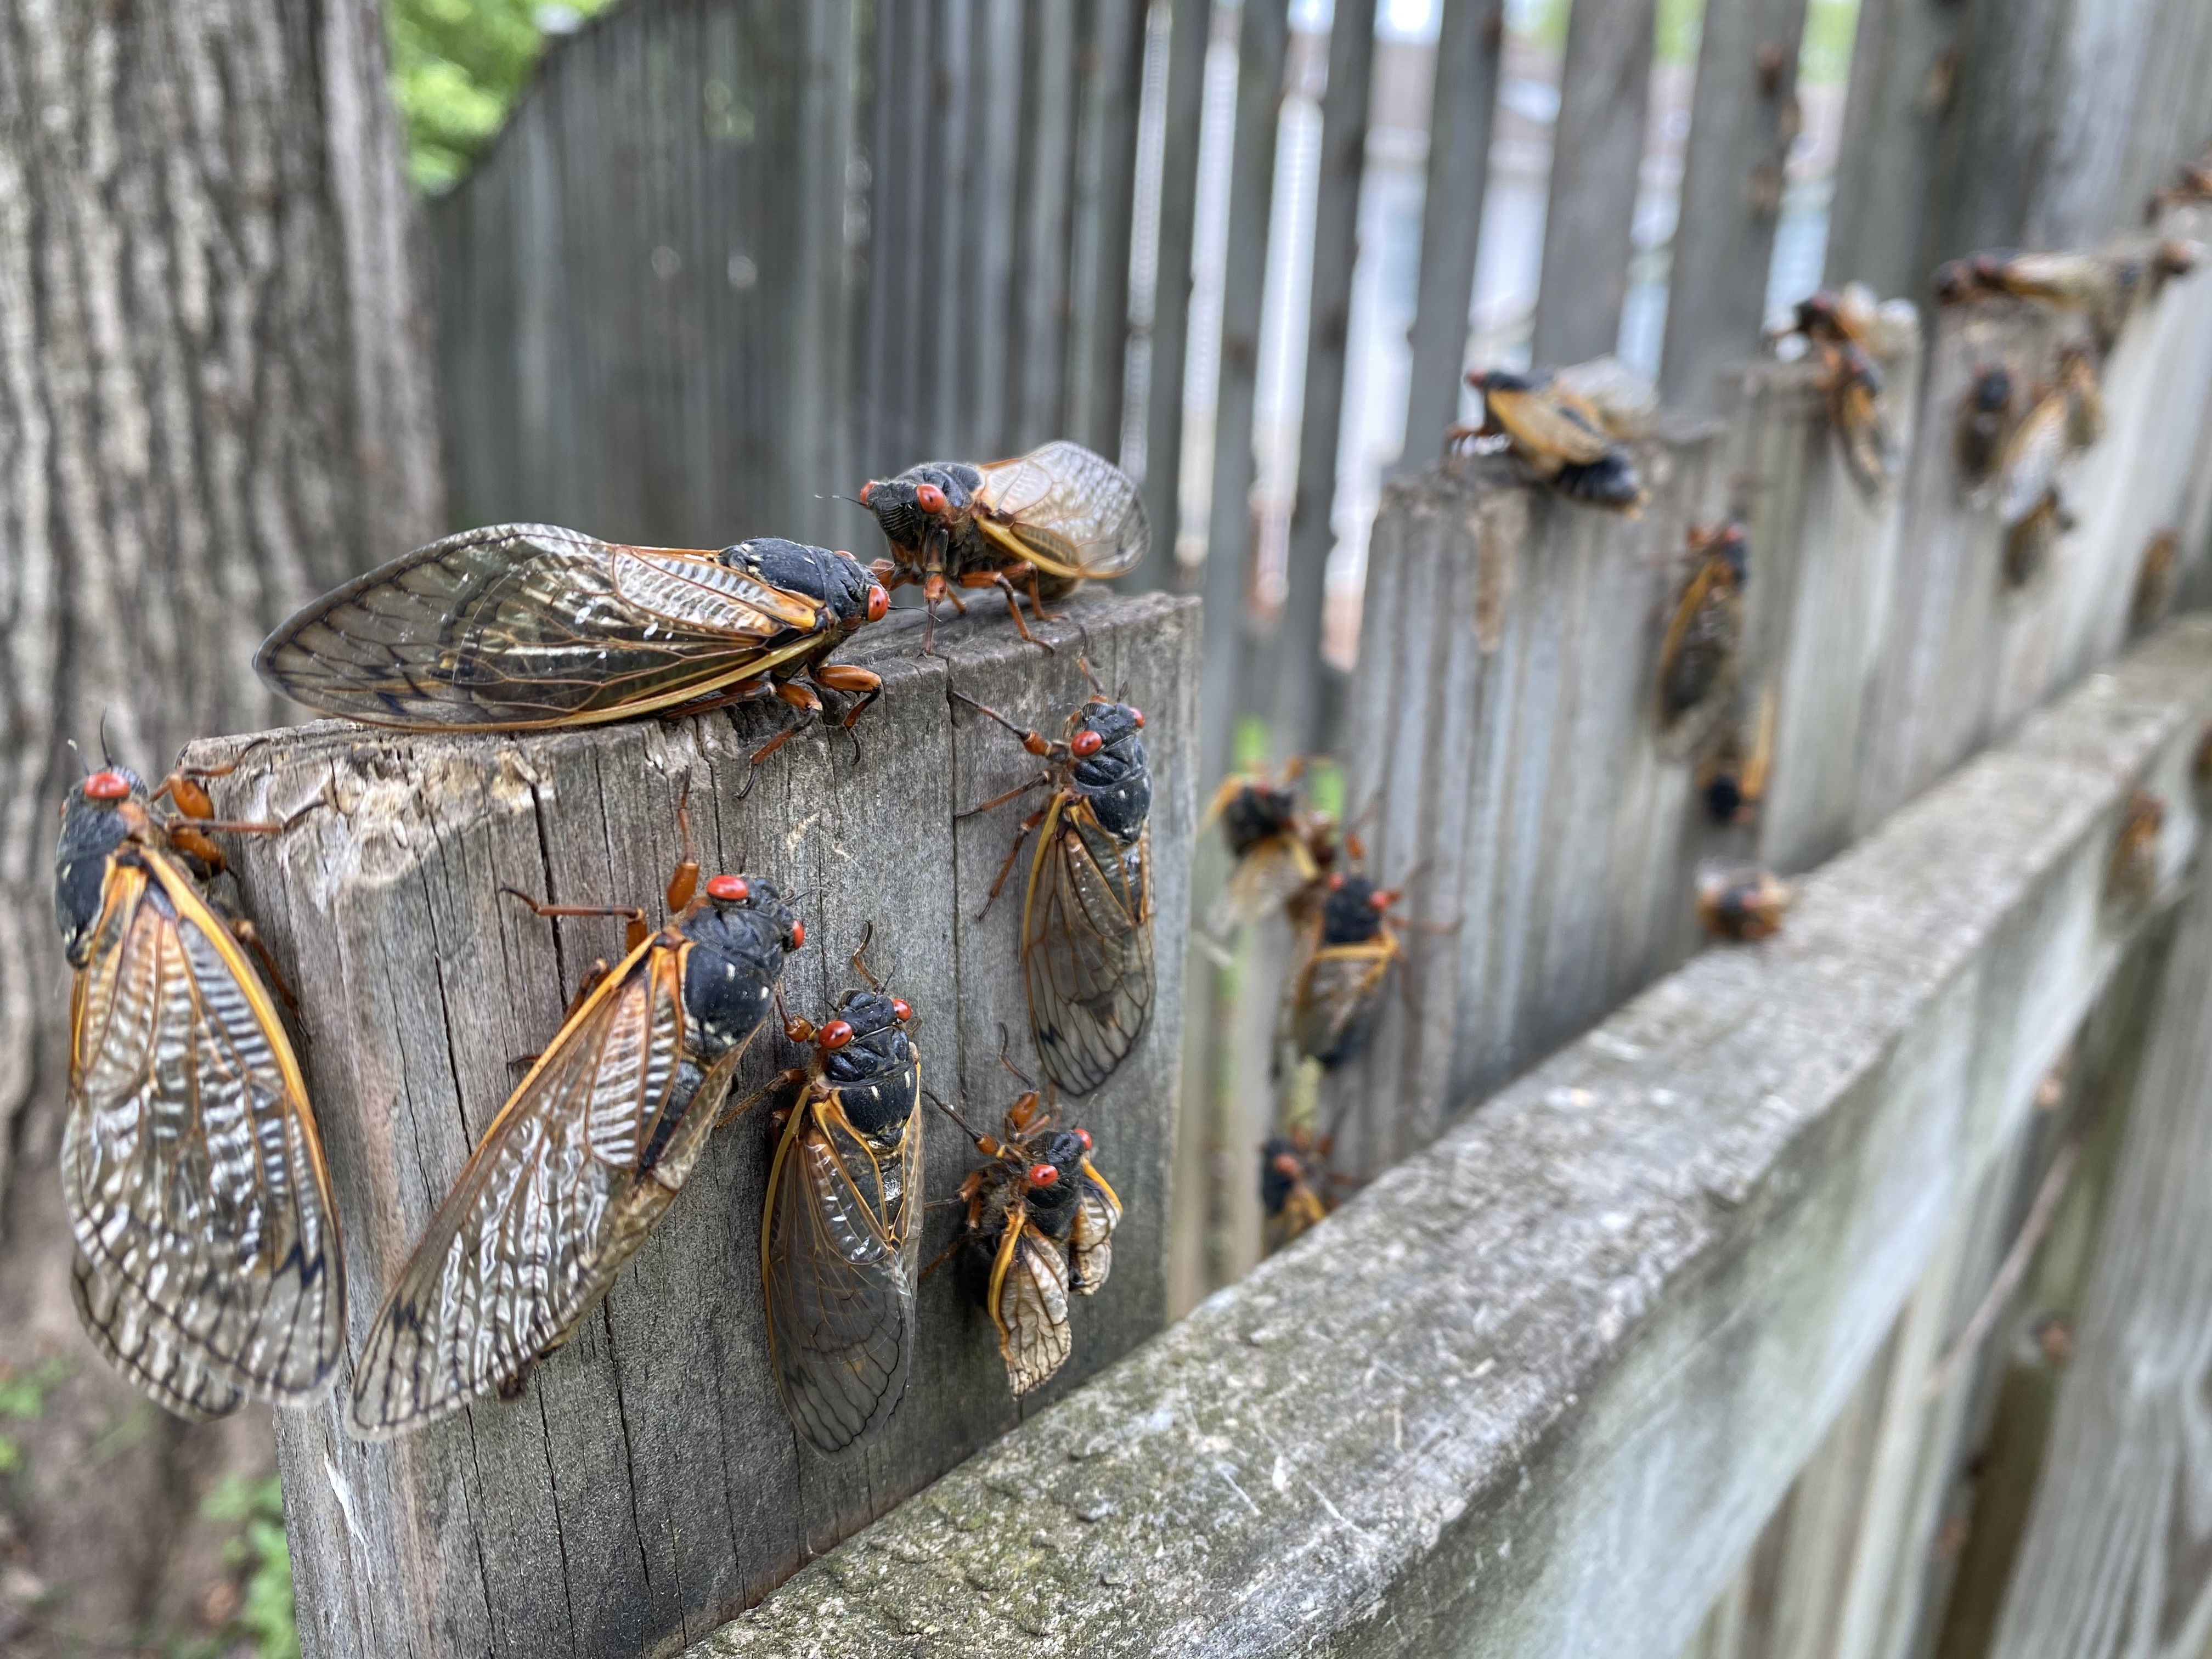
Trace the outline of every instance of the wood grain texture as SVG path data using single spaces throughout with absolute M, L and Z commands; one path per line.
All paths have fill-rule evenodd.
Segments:
M 2158 866 L 2167 890 L 2183 878 L 2201 834 L 2185 779 L 2212 696 L 2212 620 L 2188 618 L 2044 712 L 1811 878 L 1787 931 L 1770 945 L 1705 952 L 1364 1191 L 1329 1222 L 1041 1419 L 997 1444 L 701 1644 L 698 1655 L 1016 1653 L 1304 1652 L 1612 1656 L 1679 1651 L 1885 1342 L 1958 1212 L 2016 1136 L 2039 1079 L 2151 914 L 2106 898 L 2112 836 L 2130 792 L 2148 786 L 2176 803 Z
M 1934 263 L 1923 241 L 1957 72 L 1955 53 L 1962 8 L 1947 0 L 1864 0 L 1858 11 L 1825 262 L 1826 280 L 1832 287 L 1860 281 L 1879 293 L 1923 300 L 1929 295 Z
M 1680 962 L 1695 947 L 1692 869 L 1707 841 L 1692 800 L 1691 760 L 1661 756 L 1653 718 L 1661 640 L 1685 569 L 1686 527 L 1717 520 L 1728 495 L 1720 428 L 1708 422 L 1644 446 L 1638 455 L 1655 495 L 1639 522 L 1570 503 L 1523 483 L 1508 460 L 1450 461 L 1389 485 L 1371 539 L 1360 660 L 1348 721 L 1346 811 L 1365 840 L 1370 875 L 1409 891 L 1403 914 L 1443 932 L 1406 931 L 1407 956 L 1367 1052 L 1324 1084 L 1323 1120 L 1337 1124 L 1340 1165 L 1348 1175 L 1372 1176 L 1433 1138 L 1449 1106 L 1496 1087 Z
M 1556 122 L 1533 343 L 1534 360 L 1540 364 L 1566 365 L 1615 349 L 1627 286 L 1633 216 L 1644 149 L 1656 0 L 1587 0 L 1571 11 Z
M 302 999 L 305 1061 L 347 1227 L 356 1334 L 515 1077 L 508 1060 L 543 1047 L 580 974 L 620 944 L 618 921 L 539 921 L 496 891 L 504 884 L 566 902 L 644 902 L 651 912 L 678 852 L 675 808 L 684 787 L 705 866 L 765 873 L 799 890 L 810 942 L 783 976 L 792 1012 L 818 1020 L 851 975 L 846 960 L 872 921 L 872 962 L 918 1009 L 925 1085 L 992 1126 L 1018 1087 L 997 1065 L 1002 1028 L 1032 1071 L 1018 957 L 1020 888 L 976 919 L 1023 807 L 956 817 L 1035 769 L 1012 737 L 948 702 L 951 685 L 1052 732 L 1084 690 L 1076 651 L 1149 713 L 1159 981 L 1151 1032 L 1114 1080 L 1077 1109 L 1126 1205 L 1118 1270 L 1097 1298 L 1076 1309 L 1076 1354 L 1060 1380 L 1024 1403 L 1033 1412 L 1164 1323 L 1168 1152 L 1173 1139 L 1192 790 L 1196 611 L 1190 600 L 1083 593 L 1047 631 L 1057 654 L 1020 643 L 1000 617 L 979 615 L 939 630 L 939 659 L 918 658 L 918 618 L 890 620 L 855 641 L 849 655 L 884 674 L 887 694 L 848 739 L 814 732 L 791 743 L 738 794 L 769 717 L 752 711 L 520 738 L 379 735 L 334 722 L 275 735 L 218 793 L 223 810 L 248 814 L 328 802 L 287 835 L 238 859 L 243 894 Z M 909 1393 L 880 1441 L 853 1458 L 824 1459 L 798 1445 L 766 1365 L 756 1244 L 771 1130 L 760 1109 L 715 1138 L 678 1202 L 601 1306 L 511 1405 L 484 1401 L 410 1438 L 372 1447 L 343 1434 L 336 1403 L 282 1421 L 278 1437 L 307 1652 L 644 1654 L 681 1645 L 1018 1420 L 969 1264 L 950 1263 L 926 1284 Z M 973 1158 L 957 1130 L 934 1114 L 927 1131 L 929 1192 L 947 1195 Z M 790 1062 L 792 1050 L 771 1031 L 745 1060 L 740 1090 Z M 925 1261 L 954 1237 L 953 1210 L 928 1218 Z
M 1702 414 L 1718 410 L 1720 369 L 1756 349 L 1765 321 L 1767 279 L 1782 199 L 1783 169 L 1796 131 L 1796 77 L 1806 9 L 1803 0 L 1711 0 L 1704 15 L 1692 122 L 1684 162 L 1680 215 L 1672 246 L 1660 382 L 1668 407 Z

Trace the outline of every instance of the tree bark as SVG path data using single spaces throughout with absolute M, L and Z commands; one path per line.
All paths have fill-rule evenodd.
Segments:
M 67 1369 L 32 1420 L 0 1423 L 25 1460 L 0 1491 L 0 1647 L 33 1653 L 65 1641 L 162 1640 L 218 1569 L 198 1509 L 205 1487 L 226 1470 L 269 1467 L 267 1417 L 198 1429 L 170 1419 L 107 1374 L 78 1333 L 66 1285 L 67 1236 L 54 1170 L 65 1070 L 66 975 L 51 915 L 51 847 L 59 798 L 79 772 L 67 740 L 156 775 L 191 736 L 270 725 L 287 712 L 252 675 L 249 659 L 263 632 L 315 591 L 435 534 L 442 509 L 422 282 L 374 0 L 0 0 L 0 1367 Z

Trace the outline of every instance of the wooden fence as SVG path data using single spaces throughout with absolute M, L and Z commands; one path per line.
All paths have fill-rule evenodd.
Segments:
M 759 1360 L 758 1131 L 717 1146 L 603 1317 L 515 1404 L 364 1448 L 331 1410 L 280 1423 L 307 1652 L 2194 1654 L 2212 1619 L 2193 1447 L 2209 1306 L 2181 1266 L 2203 1136 L 2210 911 L 2191 769 L 2212 695 L 2212 635 L 2191 617 L 2124 655 L 2145 550 L 2162 532 L 2203 586 L 2212 495 L 2212 272 L 2171 283 L 2137 311 L 2105 361 L 2104 438 L 2069 465 L 2075 519 L 2043 578 L 2018 592 L 1991 515 L 1960 488 L 1949 422 L 1968 377 L 1999 358 L 2039 374 L 2076 324 L 2006 303 L 1925 311 L 1887 364 L 1904 476 L 1869 497 L 1837 454 L 1806 366 L 1756 358 L 1804 0 L 1708 0 L 1660 376 L 1671 412 L 1639 452 L 1655 497 L 1635 523 L 1535 494 L 1488 458 L 1424 465 L 1458 408 L 1505 45 L 1490 0 L 1442 0 L 1436 43 L 1404 469 L 1372 533 L 1356 673 L 1320 662 L 1377 8 L 1336 0 L 1325 46 L 1297 40 L 1283 0 L 930 0 L 793 6 L 787 0 L 630 0 L 550 57 L 508 131 L 471 179 L 435 207 L 447 433 L 457 511 L 556 520 L 611 536 L 719 545 L 747 532 L 872 544 L 866 520 L 833 498 L 932 453 L 1002 453 L 1068 435 L 1144 459 L 1152 561 L 1128 586 L 1204 593 L 1079 598 L 1101 672 L 1127 678 L 1153 718 L 1161 985 L 1140 1059 L 1100 1097 L 1094 1125 L 1130 1204 L 1115 1277 L 1063 1380 L 1018 1413 L 1007 1401 L 969 1285 L 932 1281 L 912 1394 L 889 1435 L 860 1460 L 817 1460 L 786 1432 Z M 817 883 L 823 907 L 798 986 L 825 1000 L 864 919 L 929 1018 L 928 1060 L 973 1104 L 1001 1097 L 999 1024 L 1020 1024 L 1009 926 L 973 920 L 1006 826 L 952 814 L 1016 780 L 1019 751 L 958 719 L 957 685 L 1038 725 L 1075 695 L 1069 658 L 1022 647 L 981 614 L 944 633 L 943 662 L 896 619 L 860 638 L 891 684 L 861 759 L 817 733 L 736 797 L 757 715 L 519 741 L 365 738 L 329 726 L 257 750 L 224 809 L 247 815 L 326 793 L 337 804 L 240 861 L 241 887 L 301 990 L 349 1244 L 357 1328 L 462 1157 L 612 923 L 553 926 L 499 908 L 501 882 L 574 900 L 656 893 L 672 860 L 676 793 L 731 863 Z M 1937 258 L 1982 241 L 2093 244 L 2130 226 L 2148 189 L 2203 136 L 2212 27 L 2189 1 L 1863 0 L 1826 268 L 1923 301 Z M 1273 951 L 1264 933 L 1224 970 L 1182 941 L 1221 875 L 1194 808 L 1256 720 L 1278 757 L 1334 747 L 1373 863 L 1437 931 L 1408 935 L 1409 962 L 1369 1056 L 1329 1082 L 1338 1167 L 1368 1189 L 1317 1231 L 1127 1357 L 1257 1254 L 1252 1149 L 1275 1113 L 1265 1059 Z M 1540 356 L 1610 349 L 1623 314 L 1652 48 L 1652 0 L 1580 0 L 1572 9 L 1534 341 Z M 1776 763 L 1756 829 L 1712 825 L 1694 791 L 1696 757 L 1663 752 L 1650 726 L 1656 650 L 1691 526 L 1742 509 L 1751 523 L 1747 708 L 1775 707 Z M 1297 486 L 1278 597 L 1256 581 L 1255 408 L 1286 65 L 1324 58 Z M 1209 39 L 1235 56 L 1211 445 L 1185 445 Z M 1695 957 L 1690 889 L 1702 859 L 1816 872 L 1780 941 Z M 2166 805 L 2154 860 L 2116 874 L 2113 841 L 2139 789 Z M 1203 560 L 1178 556 L 1186 458 L 1207 470 Z M 933 1193 L 957 1178 L 964 1151 L 932 1143 Z M 2109 1565 L 2084 1536 L 2142 1540 Z M 2169 216 L 2172 234 L 2212 232 L 2201 210 Z

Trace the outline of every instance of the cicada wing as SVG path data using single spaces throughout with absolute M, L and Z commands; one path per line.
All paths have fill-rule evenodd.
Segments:
M 1028 559 L 1050 574 L 1073 579 L 1112 579 L 1140 564 L 1149 547 L 1149 531 L 1141 495 L 1130 477 L 1106 459 L 1073 441 L 1055 441 L 1017 459 L 985 465 L 976 499 L 979 522 L 996 535 L 1010 536 Z
M 79 1251 L 71 1263 L 71 1291 L 83 1330 L 106 1362 L 152 1400 L 176 1415 L 194 1420 L 213 1420 L 234 1412 L 246 1397 L 242 1390 L 210 1366 L 173 1323 L 155 1313 L 146 1299 L 114 1278 L 102 1273 Z
M 1313 878 L 1316 870 L 1310 853 L 1294 833 L 1286 833 L 1261 841 L 1237 861 L 1223 894 L 1208 917 L 1209 931 L 1224 935 L 1237 926 L 1252 926 L 1279 908 Z
M 801 1099 L 787 1126 L 771 1169 L 761 1244 L 772 1363 L 788 1414 L 810 1443 L 825 1453 L 839 1452 L 872 1435 L 890 1418 L 903 1394 L 913 1355 L 921 1193 L 921 1115 L 910 1113 L 896 1148 L 887 1151 L 853 1129 L 834 1102 Z
M 344 1276 L 336 1211 L 305 1086 L 283 1026 L 262 982 L 227 926 L 177 866 L 155 849 L 128 847 L 112 860 L 91 950 L 73 994 L 68 1101 L 60 1161 L 65 1206 L 91 1276 L 78 1299 L 91 1337 L 120 1368 L 163 1394 L 210 1406 L 221 1395 L 216 1383 L 180 1380 L 198 1371 L 275 1403 L 304 1405 L 322 1393 L 344 1347 Z
M 1024 914 L 1023 958 L 1033 1035 L 1046 1073 L 1070 1094 L 1086 1095 L 1103 1083 L 1135 1045 L 1150 1016 L 1155 981 L 1149 885 L 1149 825 L 1126 848 L 1100 826 L 1085 805 L 1057 800 L 1048 812 L 1033 860 Z
M 1298 1052 L 1326 1066 L 1341 1066 L 1355 1057 L 1379 1016 L 1385 979 L 1399 950 L 1395 941 L 1386 933 L 1357 945 L 1324 946 L 1315 952 L 1296 986 L 1293 1010 L 1293 1033 Z
M 1613 441 L 1570 403 L 1563 400 L 1547 386 L 1528 391 L 1486 390 L 1483 396 L 1492 417 L 1533 459 L 1546 464 L 1589 465 L 1603 459 L 1613 449 Z
M 811 648 L 821 607 L 722 564 L 713 553 L 614 544 L 553 526 L 501 524 L 449 537 L 371 571 L 309 605 L 272 633 L 256 656 L 256 668 L 272 687 L 320 711 L 374 724 L 418 728 L 522 727 L 583 724 L 633 715 L 707 696 Z
M 994 1265 L 989 1287 L 989 1306 L 1012 1392 L 1020 1398 L 1049 1381 L 1072 1352 L 1072 1332 L 1068 1317 L 1068 1266 L 1058 1245 L 1029 1227 L 1019 1210 L 1010 1213 Z
M 1886 486 L 1895 466 L 1895 444 L 1881 392 L 1856 377 L 1841 383 L 1835 398 L 1835 422 L 1847 465 L 1856 484 L 1868 495 L 1878 495 Z
M 1093 1295 L 1109 1278 L 1112 1261 L 1112 1237 L 1121 1218 L 1122 1206 L 1116 1194 L 1086 1158 L 1080 1164 L 1082 1186 L 1070 1232 L 1070 1286 L 1076 1294 Z
M 575 1010 L 484 1133 L 401 1272 L 370 1333 L 355 1371 L 349 1424 L 356 1435 L 379 1438 L 421 1426 L 520 1376 L 531 1363 L 557 1345 L 605 1291 L 683 1185 L 702 1148 L 744 1042 L 732 1046 L 703 1077 L 684 1058 L 683 952 L 652 940 L 639 947 Z
M 2069 409 L 2064 392 L 2055 389 L 2043 397 L 2010 435 L 2001 455 L 1998 499 L 2000 521 L 2008 526 L 2021 523 L 2043 505 L 2055 484 L 2057 469 L 2066 452 Z

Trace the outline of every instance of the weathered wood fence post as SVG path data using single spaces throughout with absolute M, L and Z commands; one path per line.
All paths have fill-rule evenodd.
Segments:
M 883 673 L 887 693 L 848 739 L 817 730 L 793 741 L 748 783 L 747 756 L 769 726 L 757 711 L 522 738 L 394 735 L 331 722 L 274 734 L 218 792 L 222 811 L 248 816 L 325 803 L 283 836 L 240 853 L 242 893 L 301 1000 L 302 1054 L 345 1222 L 352 1334 L 357 1346 L 406 1251 L 517 1077 L 510 1060 L 543 1048 L 592 959 L 618 955 L 619 921 L 538 920 L 497 891 L 505 884 L 566 902 L 641 902 L 652 913 L 678 851 L 676 806 L 685 793 L 705 867 L 750 871 L 803 891 L 808 944 L 784 975 L 792 1012 L 817 1019 L 851 976 L 846 962 L 872 922 L 871 961 L 918 1010 L 926 1087 L 993 1126 L 1019 1086 L 998 1064 L 1002 1043 L 1034 1072 L 1018 956 L 1022 881 L 978 918 L 1024 805 L 963 819 L 957 814 L 1031 775 L 1036 763 L 1007 733 L 949 701 L 953 688 L 1049 733 L 1085 692 L 1076 653 L 1148 713 L 1158 981 L 1150 1034 L 1100 1092 L 1069 1105 L 1127 1206 L 1109 1285 L 1073 1312 L 1075 1356 L 1031 1412 L 1163 1325 L 1167 1313 L 1164 1242 L 1176 1094 L 1194 766 L 1197 606 L 1189 599 L 1081 594 L 1045 632 L 1055 653 L 1021 642 L 998 616 L 939 629 L 937 657 L 918 656 L 919 619 L 895 617 L 856 641 L 849 655 Z M 769 1139 L 764 1109 L 726 1127 L 609 1298 L 511 1404 L 485 1401 L 407 1439 L 369 1446 L 341 1431 L 339 1403 L 279 1418 L 279 1445 L 306 1652 L 312 1656 L 568 1652 L 632 1659 L 689 1641 L 1018 1420 L 970 1268 L 956 1261 L 924 1285 L 920 1346 L 906 1399 L 878 1443 L 843 1460 L 818 1457 L 789 1428 L 766 1363 L 757 1244 Z M 930 1194 L 951 1194 L 974 1157 L 958 1132 L 933 1112 L 927 1140 Z M 789 1048 L 769 1031 L 746 1059 L 741 1089 L 791 1061 Z M 955 1236 L 956 1210 L 928 1217 L 925 1261 Z

